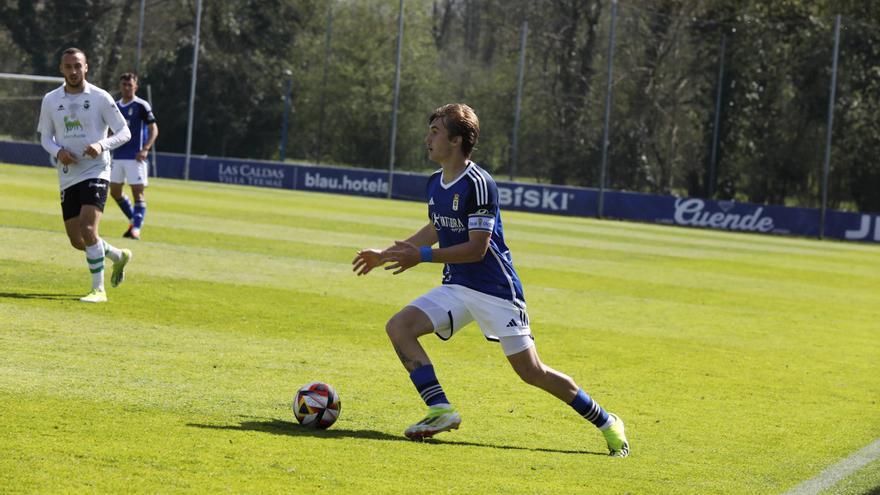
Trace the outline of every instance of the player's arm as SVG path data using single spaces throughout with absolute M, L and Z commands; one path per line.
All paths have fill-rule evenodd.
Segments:
M 108 96 L 104 104 L 102 115 L 104 121 L 112 132 L 112 134 L 96 142 L 91 144 L 85 149 L 84 154 L 94 158 L 104 151 L 108 150 L 112 150 L 121 146 L 130 140 L 131 134 L 121 113 L 113 100 Z
M 158 136 L 158 127 L 155 121 L 148 124 L 148 137 L 147 141 L 142 149 L 138 151 L 136 158 L 139 161 L 145 161 L 149 152 L 152 148 Z
M 390 246 L 384 250 L 372 249 L 359 250 L 352 262 L 354 271 L 359 275 L 366 275 L 374 268 L 382 265 L 388 261 L 387 255 L 388 251 L 394 249 L 400 241 L 395 241 L 395 245 Z M 438 237 L 432 223 L 428 223 L 411 236 L 404 242 L 413 244 L 430 246 L 438 242 Z
M 407 241 L 396 241 L 394 246 L 384 252 L 385 260 L 393 263 L 384 268 L 387 270 L 395 270 L 392 274 L 398 274 L 422 262 L 432 262 L 453 264 L 470 263 L 481 261 L 484 257 L 490 244 L 491 232 L 482 230 L 470 230 L 467 242 L 442 248 L 433 248 L 427 244 L 420 244 Z
M 466 242 L 440 248 L 433 248 L 433 243 L 410 242 L 411 240 L 396 242 L 394 247 L 385 251 L 385 260 L 392 262 L 386 269 L 398 274 L 422 262 L 433 262 L 449 264 L 459 264 L 479 262 L 484 258 L 489 247 L 495 224 L 498 200 L 497 187 L 493 180 L 474 182 L 475 193 L 470 195 L 464 211 L 467 212 L 468 238 Z M 477 203 L 478 196 L 483 200 Z

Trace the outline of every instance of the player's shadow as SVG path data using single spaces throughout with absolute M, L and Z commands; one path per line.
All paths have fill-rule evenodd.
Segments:
M 243 421 L 237 425 L 216 425 L 188 423 L 187 426 L 207 429 L 241 431 L 254 431 L 278 435 L 293 436 L 306 436 L 331 439 L 336 438 L 352 438 L 376 440 L 412 442 L 410 440 L 401 436 L 373 430 L 354 430 L 338 428 L 331 428 L 324 431 L 306 427 L 294 422 L 275 419 L 266 419 L 257 421 Z M 606 453 L 594 452 L 583 450 L 573 450 L 542 448 L 535 448 L 516 446 L 491 444 L 463 441 L 438 440 L 433 438 L 422 441 L 428 444 L 437 444 L 470 446 L 508 450 L 521 450 L 539 452 L 585 455 L 597 455 L 606 456 Z
M 33 299 L 56 300 L 76 300 L 82 297 L 69 294 L 53 293 L 29 293 L 7 292 L 0 292 L 0 298 L 23 299 Z

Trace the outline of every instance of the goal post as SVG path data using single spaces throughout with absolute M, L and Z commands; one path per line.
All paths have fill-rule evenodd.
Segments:
M 63 77 L 44 76 L 9 73 L 4 73 L 0 72 L 0 79 L 27 81 L 35 82 L 56 83 L 63 83 L 64 81 Z

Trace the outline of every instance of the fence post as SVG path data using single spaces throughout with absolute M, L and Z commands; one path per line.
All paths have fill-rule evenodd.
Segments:
M 826 145 L 824 158 L 822 192 L 822 202 L 820 216 L 820 224 L 819 239 L 824 239 L 827 203 L 828 191 L 828 182 L 830 170 L 831 151 L 832 141 L 833 117 L 835 102 L 840 32 L 840 27 L 841 15 L 837 15 L 835 19 L 834 44 L 832 64 L 832 72 L 828 111 L 826 137 Z
M 387 196 L 390 200 L 392 196 L 394 167 L 395 163 L 396 133 L 399 93 L 401 64 L 401 55 L 402 49 L 403 27 L 404 0 L 400 0 L 399 6 L 398 29 L 395 76 L 393 94 L 392 121 L 391 125 L 390 150 L 388 186 L 388 192 Z
M 190 163 L 191 157 L 192 133 L 195 92 L 197 77 L 197 73 L 199 46 L 201 14 L 201 0 L 196 0 L 196 19 L 193 54 L 193 65 L 192 70 L 188 110 L 186 148 L 185 162 L 184 169 L 184 180 L 189 180 Z
M 717 85 L 715 110 L 712 139 L 711 154 L 709 168 L 709 172 L 707 180 L 706 197 L 710 199 L 713 197 L 716 178 L 717 152 L 721 109 L 722 100 L 724 65 L 726 46 L 726 35 L 722 33 L 721 39 Z
M 611 13 L 609 43 L 607 70 L 607 81 L 604 124 L 602 147 L 602 156 L 600 173 L 597 218 L 603 218 L 605 181 L 607 168 L 609 142 L 610 138 L 610 118 L 612 98 L 613 66 L 615 35 L 615 29 L 617 14 L 617 0 L 612 0 L 611 7 Z
M 331 56 L 332 22 L 333 22 L 333 1 L 328 2 L 327 24 L 325 36 L 325 51 L 320 98 L 320 107 L 318 131 L 316 157 L 316 164 L 320 164 L 323 150 L 322 149 L 324 128 L 325 116 L 325 106 L 327 81 L 329 60 Z
M 142 44 L 144 22 L 145 10 L 145 0 L 140 0 L 139 11 L 139 20 L 137 38 L 136 52 L 135 59 L 135 67 L 134 72 L 139 75 L 139 69 L 141 60 Z
M 528 28 L 528 22 L 524 21 L 522 26 L 521 33 L 520 54 L 518 68 L 517 92 L 515 109 L 514 124 L 511 148 L 510 180 L 514 182 L 517 169 L 518 151 L 518 139 L 521 109 L 524 76 L 525 62 L 526 44 Z
M 157 156 L 157 147 L 155 141 L 151 149 L 152 160 L 152 171 L 154 177 L 158 177 Z M 153 101 L 152 97 L 151 84 L 147 84 L 147 100 L 151 107 L 153 106 Z
M 288 116 L 291 105 L 292 81 L 292 71 L 287 68 L 284 72 L 288 77 L 288 82 L 285 95 L 281 133 L 280 150 L 279 154 L 281 163 L 285 161 L 286 150 L 286 146 L 288 135 Z

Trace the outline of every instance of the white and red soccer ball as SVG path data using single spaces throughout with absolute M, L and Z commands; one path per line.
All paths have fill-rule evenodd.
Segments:
M 298 389 L 292 405 L 294 415 L 302 426 L 318 429 L 325 429 L 331 426 L 338 418 L 341 408 L 341 403 L 338 395 L 333 387 L 323 382 L 312 382 Z

